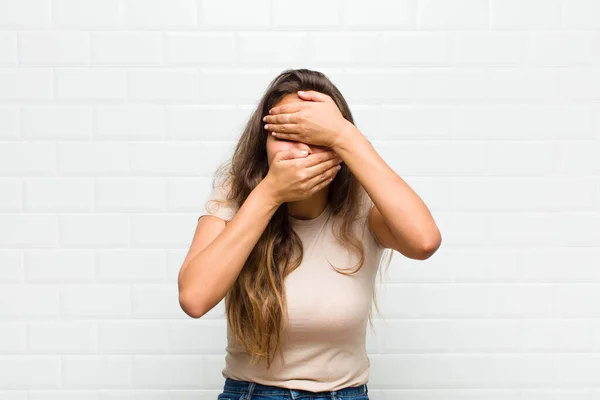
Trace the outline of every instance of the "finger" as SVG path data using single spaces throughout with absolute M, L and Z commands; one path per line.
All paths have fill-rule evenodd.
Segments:
M 325 160 L 333 158 L 339 158 L 341 159 L 334 150 L 329 150 L 331 151 L 322 152 L 325 158 L 324 158 Z
M 307 106 L 306 103 L 302 102 L 292 102 L 294 103 L 289 103 L 275 107 L 274 107 L 269 110 L 269 114 L 271 115 L 278 114 L 289 114 L 294 113 L 303 109 Z
M 265 124 L 264 129 L 265 127 L 265 130 L 274 132 L 279 133 L 299 133 L 299 130 L 298 125 L 294 124 Z
M 316 185 L 313 189 L 313 194 L 317 192 L 330 184 L 331 184 L 334 178 L 335 177 L 331 177 L 329 178 L 324 180 L 320 183 Z
M 280 161 L 285 160 L 297 158 L 303 158 L 308 157 L 309 154 L 303 154 L 301 150 L 300 149 L 292 148 L 293 149 L 283 150 L 276 153 L 275 158 Z
M 301 141 L 298 135 L 293 133 L 286 133 L 271 131 L 271 135 L 277 138 L 277 139 L 295 141 Z
M 334 166 L 322 172 L 317 173 L 308 180 L 309 187 L 315 187 L 321 185 L 325 185 L 333 180 L 337 174 L 338 169 Z
M 318 101 L 323 102 L 327 101 L 327 95 L 324 94 L 320 92 L 312 90 L 308 90 L 310 91 L 298 91 L 298 94 L 301 98 L 314 101 Z
M 336 172 L 340 170 L 342 166 L 339 166 L 340 161 L 338 159 L 334 158 L 326 161 L 314 167 L 314 168 L 318 168 L 318 173 L 323 173 L 333 168 Z
M 342 168 L 333 160 L 329 160 L 318 165 L 308 168 L 308 175 L 312 177 L 324 176 L 335 175 Z
M 337 154 L 333 151 L 325 151 L 327 152 L 322 152 L 314 154 L 308 157 L 307 158 L 305 166 L 308 167 L 313 167 L 329 160 L 338 158 Z
M 287 114 L 267 115 L 263 117 L 263 121 L 269 124 L 278 124 L 293 123 L 297 123 L 298 119 L 296 113 L 289 114 L 285 113 Z

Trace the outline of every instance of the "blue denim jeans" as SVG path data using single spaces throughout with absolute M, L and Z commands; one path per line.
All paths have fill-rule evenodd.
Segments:
M 241 381 L 227 378 L 226 377 L 223 392 L 218 395 L 218 400 L 294 400 L 298 399 L 307 400 L 341 400 L 345 399 L 352 400 L 369 400 L 368 395 L 368 389 L 366 384 L 353 387 L 348 387 L 335 391 L 312 392 L 303 390 L 289 389 L 273 386 L 262 385 L 254 382 Z

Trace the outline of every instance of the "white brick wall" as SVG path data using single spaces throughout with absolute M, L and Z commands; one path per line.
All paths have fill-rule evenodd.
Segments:
M 309 67 L 326 72 L 347 97 L 359 127 L 389 164 L 419 193 L 431 209 L 443 235 L 443 246 L 429 261 L 410 261 L 396 252 L 387 282 L 378 289 L 384 319 L 376 319 L 377 333 L 367 335 L 372 367 L 369 385 L 372 400 L 455 400 L 600 400 L 600 0 L 378 0 L 366 1 L 98 0 L 0 0 L 0 400 L 171 400 L 214 399 L 221 389 L 226 337 L 223 302 L 201 320 L 190 319 L 178 308 L 176 278 L 217 165 L 228 156 L 243 124 L 270 81 L 285 68 Z

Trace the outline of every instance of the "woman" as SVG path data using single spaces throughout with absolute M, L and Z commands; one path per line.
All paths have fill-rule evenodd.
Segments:
M 192 243 L 179 273 L 179 303 L 188 315 L 198 319 L 225 298 L 227 329 L 226 367 L 221 371 L 226 383 L 218 399 L 242 400 L 309 399 L 368 399 L 369 359 L 366 352 L 366 321 L 372 323 L 371 300 L 378 310 L 375 292 L 375 278 L 383 252 L 387 247 L 415 259 L 426 259 L 436 251 L 441 242 L 440 233 L 425 204 L 378 155 L 369 142 L 356 128 L 347 103 L 337 88 L 322 73 L 306 69 L 286 70 L 273 80 L 247 124 L 227 168 L 219 168 L 206 209 L 200 216 Z

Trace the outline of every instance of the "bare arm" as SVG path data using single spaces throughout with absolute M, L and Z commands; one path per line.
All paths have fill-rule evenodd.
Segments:
M 381 157 L 361 132 L 352 124 L 348 122 L 346 126 L 346 130 L 340 133 L 338 145 L 334 149 L 363 186 L 374 203 L 369 215 L 369 225 L 373 233 L 381 244 L 387 248 L 391 248 L 412 259 L 425 260 L 435 253 L 441 244 L 441 234 L 429 209 L 418 195 Z
M 230 222 L 226 224 L 222 219 L 211 216 L 200 218 L 190 250 L 180 270 L 178 281 L 180 305 L 186 314 L 194 318 L 199 318 L 216 306 L 225 296 L 235 282 L 242 268 L 255 245 L 267 226 L 272 216 L 280 205 L 271 194 L 268 181 L 263 180 L 250 194 Z

